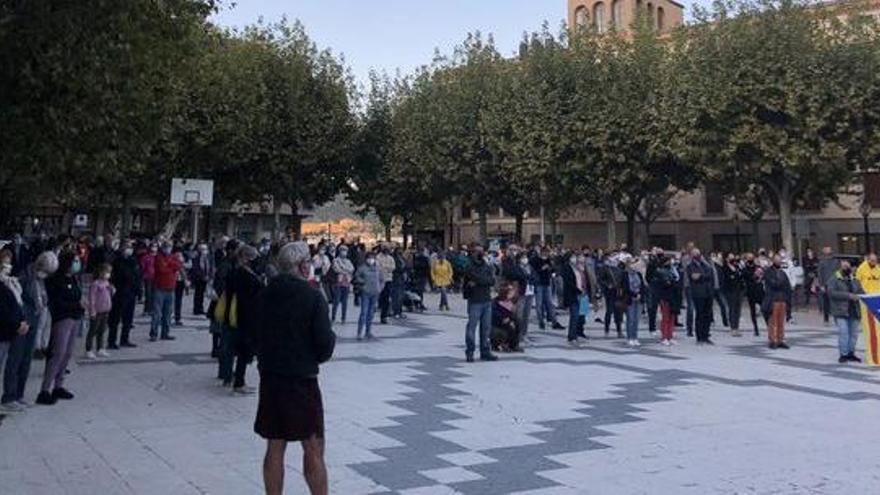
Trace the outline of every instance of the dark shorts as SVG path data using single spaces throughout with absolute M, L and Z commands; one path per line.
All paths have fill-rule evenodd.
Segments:
M 254 432 L 266 439 L 273 440 L 300 441 L 315 437 L 324 439 L 324 416 L 322 398 L 317 378 L 286 378 L 266 374 L 261 376 L 258 409 L 254 427 Z

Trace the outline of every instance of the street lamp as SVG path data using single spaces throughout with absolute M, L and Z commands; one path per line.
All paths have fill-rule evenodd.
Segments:
M 869 218 L 872 212 L 872 206 L 865 196 L 860 206 L 859 211 L 863 218 L 863 222 L 865 241 L 865 245 L 867 249 L 866 254 L 870 254 L 872 251 L 871 235 L 870 231 Z

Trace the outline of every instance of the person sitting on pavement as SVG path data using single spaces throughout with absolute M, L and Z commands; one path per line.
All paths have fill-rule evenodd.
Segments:
M 517 320 L 515 312 L 517 297 L 517 292 L 512 284 L 506 283 L 501 287 L 497 296 L 494 300 L 492 306 L 492 331 L 491 342 L 493 351 L 508 352 L 522 352 L 519 342 L 520 331 L 517 325 Z

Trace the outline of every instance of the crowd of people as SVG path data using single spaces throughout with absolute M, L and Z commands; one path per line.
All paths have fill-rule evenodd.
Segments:
M 426 293 L 438 293 L 438 312 L 449 312 L 452 293 L 466 300 L 465 360 L 497 361 L 497 352 L 519 353 L 534 342 L 529 332 L 532 321 L 541 329 L 565 330 L 568 344 L 576 349 L 588 341 L 587 322 L 596 322 L 607 337 L 613 334 L 635 349 L 644 341 L 642 326 L 664 346 L 676 345 L 678 333 L 695 338 L 698 345 L 713 345 L 712 328 L 726 327 L 734 338 L 743 336 L 742 306 L 748 307 L 752 332 L 758 337 L 764 326 L 770 350 L 789 349 L 784 333 L 796 303 L 808 306 L 814 297 L 827 324 L 833 319 L 839 333 L 839 363 L 855 362 L 863 294 L 880 294 L 880 267 L 874 254 L 855 260 L 835 256 L 826 247 L 818 257 L 809 249 L 801 260 L 792 259 L 787 252 L 715 253 L 705 255 L 691 243 L 680 251 L 613 249 L 566 249 L 543 245 L 487 250 L 479 244 L 443 249 L 422 245 L 410 250 L 389 242 L 369 248 L 360 242 L 271 242 L 268 238 L 252 245 L 224 237 L 197 245 L 160 237 L 117 239 L 109 234 L 96 243 L 87 237 L 38 238 L 27 241 L 20 236 L 0 249 L 0 370 L 4 371 L 1 413 L 18 413 L 30 407 L 25 394 L 33 358 L 46 361 L 36 404 L 49 405 L 75 397 L 64 385 L 80 337 L 84 337 L 83 359 L 98 360 L 137 346 L 132 324 L 139 305 L 150 319 L 148 342 L 176 340 L 171 329 L 183 323 L 183 299 L 192 296 L 192 314 L 210 320 L 212 357 L 217 358 L 217 380 L 236 394 L 253 394 L 257 389 L 246 384 L 247 369 L 256 357 L 260 376 L 260 400 L 254 430 L 269 441 L 263 470 L 267 486 L 281 487 L 287 441 L 303 442 L 306 478 L 314 493 L 326 492 L 326 469 L 323 463 L 323 407 L 317 381 L 318 366 L 332 356 L 335 340 L 332 324 L 349 322 L 349 301 L 357 308 L 356 339 L 375 339 L 374 324 L 387 324 L 427 310 Z

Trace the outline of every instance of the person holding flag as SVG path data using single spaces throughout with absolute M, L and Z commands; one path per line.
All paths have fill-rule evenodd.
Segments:
M 828 298 L 830 302 L 829 312 L 833 317 L 839 332 L 839 363 L 856 362 L 862 362 L 855 354 L 855 350 L 858 339 L 858 328 L 861 317 L 861 296 L 864 292 L 860 283 L 854 276 L 851 264 L 844 260 L 841 264 L 840 269 L 828 280 L 822 283 L 827 289 Z M 870 315 L 865 315 L 870 319 Z
M 865 293 L 869 295 L 876 294 L 880 294 L 880 266 L 878 266 L 878 258 L 876 254 L 872 253 L 867 256 L 865 260 L 858 268 L 856 272 L 856 278 L 861 285 Z

